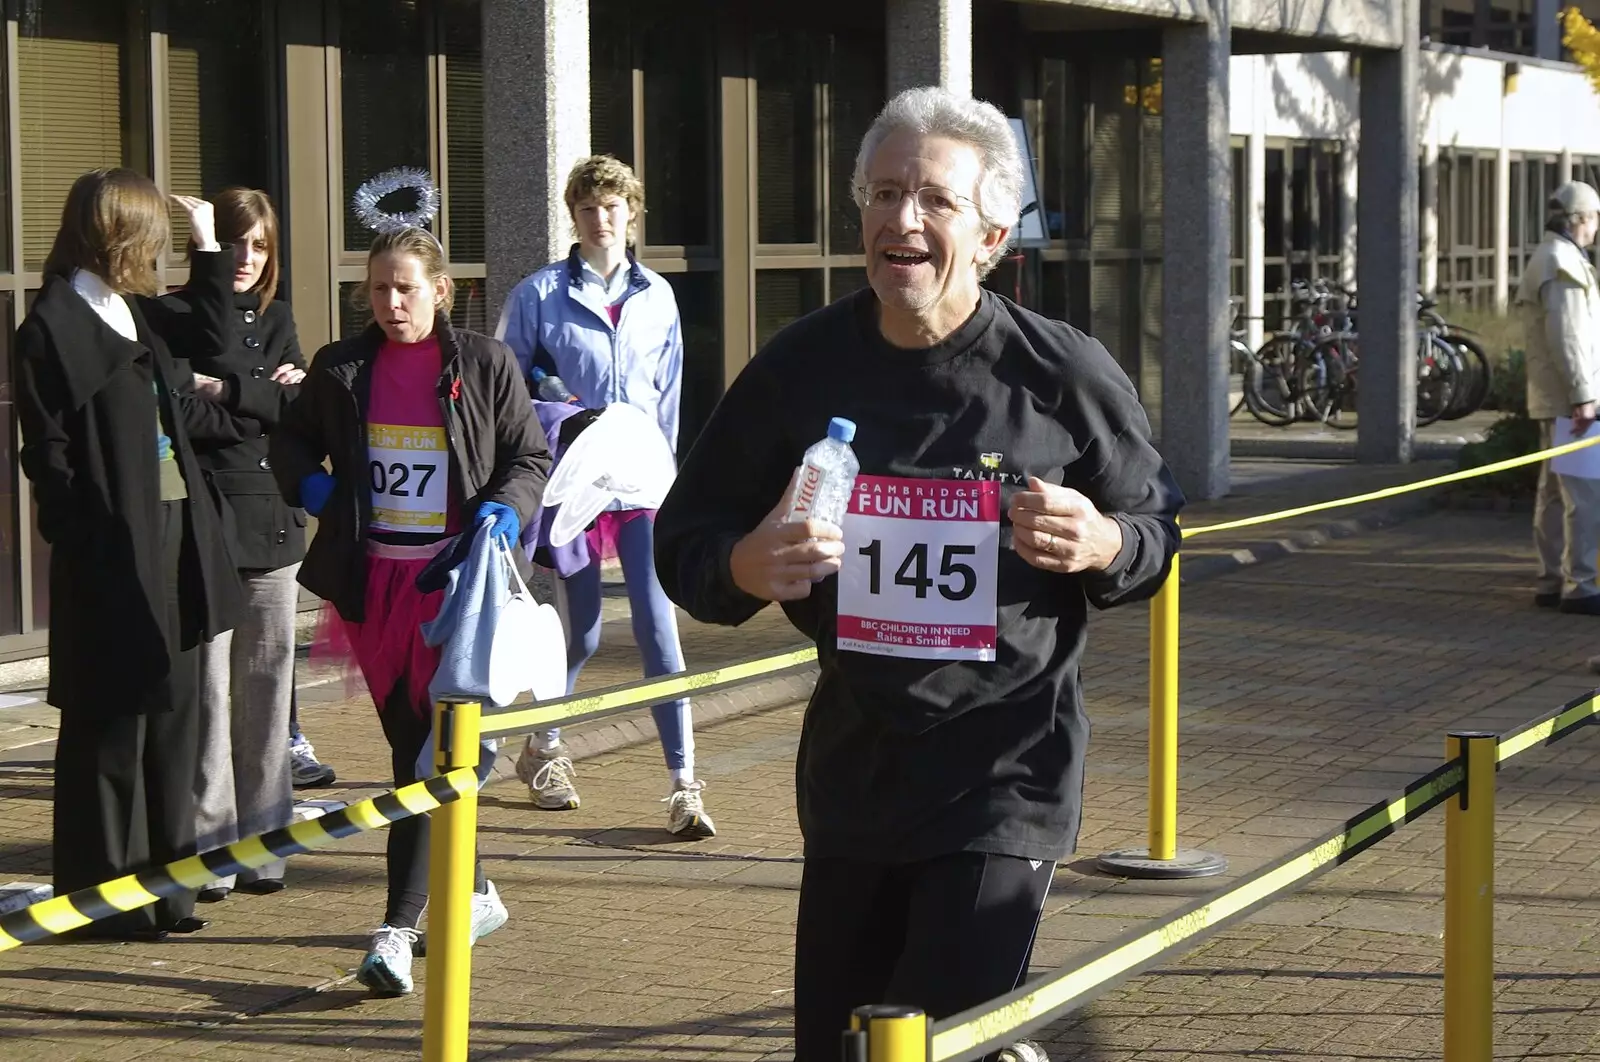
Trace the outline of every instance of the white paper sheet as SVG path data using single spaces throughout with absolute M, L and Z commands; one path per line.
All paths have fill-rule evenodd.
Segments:
M 1600 443 L 1586 448 L 1551 458 L 1551 470 L 1558 475 L 1589 479 L 1600 479 Z M 1565 417 L 1556 417 L 1551 445 L 1559 446 L 1584 438 L 1593 438 L 1600 434 L 1600 425 L 1591 425 L 1583 436 L 1574 435 L 1572 419 Z

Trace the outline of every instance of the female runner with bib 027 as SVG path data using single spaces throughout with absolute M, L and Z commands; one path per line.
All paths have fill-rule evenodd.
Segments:
M 322 348 L 271 443 L 271 464 L 287 500 L 320 518 L 298 580 L 326 602 L 320 642 L 344 640 L 363 674 L 389 744 L 396 786 L 417 781 L 429 749 L 432 712 L 428 688 L 441 653 L 424 645 L 419 625 L 436 616 L 443 591 L 424 595 L 414 584 L 423 566 L 456 534 L 485 521 L 513 544 L 523 523 L 538 507 L 551 462 L 545 437 L 534 418 L 514 358 L 502 342 L 452 326 L 448 317 L 453 292 L 438 241 L 425 229 L 408 227 L 384 233 L 373 242 L 360 295 L 369 302 L 374 320 L 363 332 Z M 389 833 L 387 911 L 356 976 L 380 995 L 410 993 L 413 947 L 427 894 L 428 818 L 416 815 L 393 824 Z M 507 912 L 479 867 L 473 910 L 473 940 L 504 923 Z M 480 776 L 494 759 L 486 750 Z

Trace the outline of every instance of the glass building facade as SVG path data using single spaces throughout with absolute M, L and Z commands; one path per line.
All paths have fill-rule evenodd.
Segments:
M 268 190 L 283 215 L 283 286 L 307 352 L 364 324 L 349 295 L 362 276 L 368 239 L 349 207 L 352 192 L 371 175 L 399 165 L 427 169 L 441 188 L 443 208 L 435 224 L 459 289 L 454 318 L 469 329 L 492 330 L 497 314 L 485 291 L 484 88 L 480 0 L 13 0 L 5 6 L 4 152 L 0 152 L 0 311 L 6 315 L 0 352 L 9 382 L 11 335 L 35 292 L 68 186 L 81 173 L 96 166 L 130 165 L 174 193 L 209 195 L 232 183 Z M 850 181 L 861 136 L 887 96 L 885 5 L 834 0 L 784 5 L 708 0 L 590 0 L 591 146 L 631 162 L 645 181 L 648 199 L 638 256 L 672 283 L 683 320 L 686 346 L 684 442 L 691 440 L 731 377 L 764 341 L 791 320 L 867 283 Z M 1089 49 L 1074 35 L 1025 33 L 1016 4 L 979 0 L 974 6 L 974 91 L 1027 120 L 1038 164 L 1050 245 L 1007 261 L 989 280 L 996 289 L 1095 333 L 1113 351 L 1152 402 L 1158 401 L 1161 256 L 1159 36 L 1135 35 Z M 18 473 L 8 388 L 4 408 L 11 423 L 0 459 L 0 656 L 36 653 L 47 632 L 47 548 L 34 532 L 27 486 Z M 180 228 L 161 267 L 169 287 L 187 279 Z

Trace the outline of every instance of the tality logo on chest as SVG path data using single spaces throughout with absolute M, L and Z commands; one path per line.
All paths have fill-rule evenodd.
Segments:
M 991 481 L 1006 485 L 1020 486 L 1026 483 L 1025 477 L 1021 474 L 1000 470 L 1005 455 L 1000 452 L 986 452 L 979 455 L 976 467 L 954 467 L 951 474 L 953 479 L 969 481 Z

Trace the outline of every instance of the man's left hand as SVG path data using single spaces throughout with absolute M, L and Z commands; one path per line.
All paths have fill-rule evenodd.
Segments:
M 1028 490 L 1015 494 L 1008 514 L 1014 529 L 1014 548 L 1028 564 L 1045 571 L 1070 573 L 1102 571 L 1111 565 L 1122 548 L 1123 532 L 1120 523 L 1103 513 L 1083 494 L 1071 488 L 1049 484 L 1035 477 L 1029 477 Z

